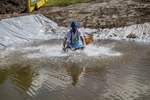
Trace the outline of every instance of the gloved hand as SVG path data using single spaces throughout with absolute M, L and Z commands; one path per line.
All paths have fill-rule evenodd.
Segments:
M 66 51 L 66 48 L 64 46 L 63 51 Z

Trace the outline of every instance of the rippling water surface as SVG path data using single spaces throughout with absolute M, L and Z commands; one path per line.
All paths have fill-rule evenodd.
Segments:
M 48 41 L 43 41 L 17 45 L 11 46 L 0 51 L 0 100 L 150 100 L 150 45 L 145 43 L 129 42 L 125 41 L 103 40 L 95 40 L 93 44 L 89 44 L 83 51 L 74 51 L 62 52 L 61 48 L 61 44 L 62 40 L 50 40 Z

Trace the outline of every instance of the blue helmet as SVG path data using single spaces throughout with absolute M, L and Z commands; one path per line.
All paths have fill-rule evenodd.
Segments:
M 72 22 L 71 24 L 71 28 L 77 28 L 78 27 L 78 23 L 76 22 Z

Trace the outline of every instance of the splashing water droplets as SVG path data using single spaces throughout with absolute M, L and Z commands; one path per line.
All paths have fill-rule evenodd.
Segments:
M 45 58 L 50 57 L 61 57 L 66 56 L 79 55 L 83 55 L 83 54 L 87 56 L 92 56 L 90 57 L 94 56 L 98 57 L 99 56 L 120 56 L 121 54 L 121 53 L 114 51 L 110 50 L 112 49 L 107 47 L 103 47 L 92 45 L 88 45 L 83 51 L 81 50 L 77 50 L 75 51 L 69 50 L 66 52 L 62 51 L 62 50 L 61 46 L 57 45 L 50 46 L 48 45 L 41 45 L 43 46 L 33 47 L 28 47 L 23 49 L 28 50 L 36 50 L 40 51 L 35 53 L 29 54 L 26 56 L 29 58 L 36 58 L 47 57 Z

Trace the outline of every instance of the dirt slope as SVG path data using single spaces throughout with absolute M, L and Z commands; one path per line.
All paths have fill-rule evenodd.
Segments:
M 25 12 L 26 8 L 26 4 L 25 0 L 1 0 L 0 3 L 1 7 L 0 8 L 0 14 L 13 13 L 15 12 L 20 13 Z
M 76 4 L 68 6 L 58 7 L 43 7 L 36 11 L 32 12 L 32 14 L 35 14 L 40 13 L 51 19 L 56 22 L 61 26 L 69 26 L 71 21 L 77 21 L 79 22 L 81 27 L 96 28 L 107 28 L 125 26 L 141 23 L 150 22 L 150 4 L 149 0 L 91 0 L 91 2 L 87 3 Z M 19 9 L 18 13 L 8 14 L 2 14 L 0 15 L 0 19 L 23 15 L 28 15 L 28 13 L 18 14 L 20 10 Z

